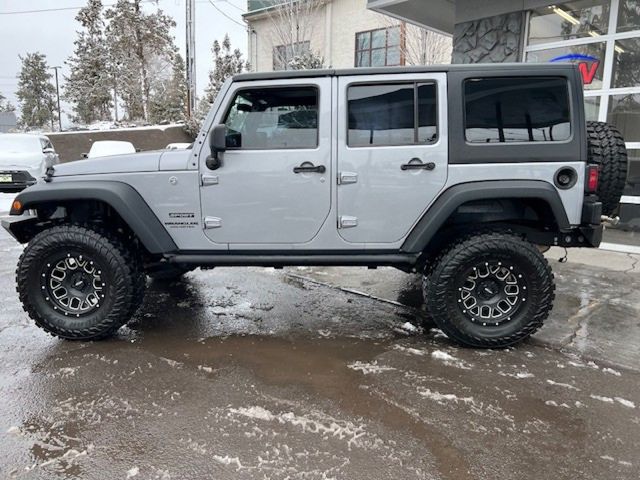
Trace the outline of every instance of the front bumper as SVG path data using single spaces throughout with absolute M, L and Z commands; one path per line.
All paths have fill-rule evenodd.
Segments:
M 25 213 L 22 215 L 10 216 L 2 219 L 0 223 L 7 232 L 20 243 L 26 243 L 31 238 L 33 229 L 39 220 L 37 216 Z

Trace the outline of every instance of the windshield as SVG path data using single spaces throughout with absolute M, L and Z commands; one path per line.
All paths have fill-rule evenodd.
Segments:
M 9 153 L 42 153 L 42 146 L 38 137 L 5 135 L 0 135 L 0 154 Z

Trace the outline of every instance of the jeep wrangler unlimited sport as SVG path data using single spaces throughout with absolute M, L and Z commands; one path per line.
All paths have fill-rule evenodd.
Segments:
M 5 227 L 19 242 L 27 243 L 17 269 L 17 291 L 27 313 L 47 332 L 66 339 L 97 339 L 113 334 L 140 309 L 148 275 L 176 276 L 196 267 L 321 265 L 378 267 L 387 266 L 424 274 L 424 301 L 433 320 L 452 340 L 473 347 L 501 347 L 517 343 L 534 333 L 548 316 L 554 299 L 554 277 L 541 251 L 550 246 L 598 247 L 603 231 L 602 216 L 611 214 L 617 205 L 626 176 L 626 150 L 620 134 L 611 126 L 586 121 L 581 77 L 574 65 L 489 65 L 484 64 L 391 69 L 328 70 L 243 74 L 225 82 L 191 150 L 151 152 L 72 162 L 50 168 L 44 179 L 17 195 Z

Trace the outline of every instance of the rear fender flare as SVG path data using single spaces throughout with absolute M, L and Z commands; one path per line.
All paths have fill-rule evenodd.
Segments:
M 444 191 L 436 200 L 411 231 L 401 248 L 402 252 L 413 253 L 423 252 L 440 229 L 459 206 L 471 201 L 482 200 L 516 198 L 539 199 L 545 201 L 550 207 L 560 230 L 567 230 L 571 228 L 563 203 L 555 187 L 546 181 L 531 180 L 501 181 L 487 181 L 464 183 L 453 186 Z

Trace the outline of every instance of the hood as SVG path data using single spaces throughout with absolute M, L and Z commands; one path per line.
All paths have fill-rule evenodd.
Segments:
M 54 166 L 54 177 L 81 175 L 148 172 L 159 171 L 159 162 L 163 152 L 161 151 L 152 151 L 133 154 L 118 155 L 101 157 L 91 159 L 74 161 Z
M 0 153 L 0 168 L 3 169 L 30 170 L 37 170 L 41 168 L 43 163 L 45 160 L 45 155 L 41 153 L 29 153 L 7 152 Z

